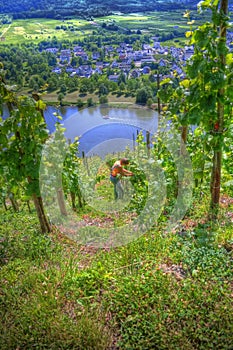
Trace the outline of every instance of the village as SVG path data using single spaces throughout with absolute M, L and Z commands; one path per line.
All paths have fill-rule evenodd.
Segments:
M 122 72 L 129 78 L 138 78 L 144 74 L 150 74 L 153 66 L 163 67 L 170 66 L 171 72 L 175 71 L 182 76 L 183 72 L 182 67 L 194 52 L 193 46 L 185 46 L 185 48 L 167 47 L 163 47 L 159 42 L 154 40 L 152 46 L 148 44 L 143 44 L 141 50 L 134 50 L 132 45 L 128 44 L 122 42 L 119 46 L 115 47 L 111 46 L 104 46 L 105 56 L 111 57 L 108 61 L 100 60 L 102 54 L 98 51 L 94 52 L 89 56 L 82 46 L 74 46 L 73 50 L 69 49 L 59 51 L 57 48 L 48 48 L 45 50 L 56 54 L 58 65 L 51 70 L 55 73 L 61 74 L 64 69 L 71 77 L 76 75 L 80 77 L 88 78 L 94 74 L 103 74 L 105 68 L 110 68 L 109 70 L 112 74 L 107 75 L 109 80 L 117 83 L 121 72 Z M 74 56 L 80 58 L 82 63 L 77 67 L 72 66 L 72 57 Z M 156 60 L 155 56 L 160 58 Z
M 108 45 L 102 47 L 103 55 L 99 50 L 89 53 L 84 49 L 83 45 L 74 46 L 72 49 L 59 50 L 53 47 L 45 49 L 50 52 L 56 55 L 57 61 L 57 65 L 53 68 L 52 72 L 60 74 L 65 70 L 71 77 L 76 76 L 88 78 L 95 74 L 102 75 L 108 68 L 108 78 L 110 81 L 118 83 L 120 74 L 123 72 L 127 78 L 138 78 L 142 75 L 150 74 L 152 70 L 156 68 L 158 72 L 163 67 L 168 67 L 166 76 L 172 76 L 175 74 L 180 76 L 180 78 L 184 77 L 183 67 L 185 66 L 187 61 L 194 53 L 194 47 L 192 46 L 177 47 L 173 46 L 162 46 L 157 37 L 152 37 L 150 41 L 154 44 L 142 44 L 142 48 L 139 50 L 134 50 L 132 45 L 122 42 L 118 46 Z M 232 52 L 233 46 L 233 32 L 229 32 L 227 40 L 228 46 Z M 74 57 L 78 58 L 80 64 L 74 65 L 72 61 L 73 56 Z M 101 58 L 108 57 L 107 61 Z

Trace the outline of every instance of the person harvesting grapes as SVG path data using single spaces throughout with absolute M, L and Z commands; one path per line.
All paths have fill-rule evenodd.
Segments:
M 116 161 L 111 168 L 110 179 L 114 186 L 114 196 L 115 200 L 120 199 L 122 199 L 124 194 L 123 188 L 120 180 L 122 176 L 131 176 L 135 175 L 130 171 L 125 169 L 123 166 L 129 164 L 129 160 L 126 158 L 121 158 L 121 159 Z

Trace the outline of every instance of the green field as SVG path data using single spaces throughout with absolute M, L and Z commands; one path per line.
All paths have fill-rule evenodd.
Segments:
M 121 14 L 122 15 L 113 15 L 96 19 L 95 21 L 100 24 L 104 22 L 108 23 L 109 22 L 113 22 L 117 25 L 126 29 L 134 30 L 138 30 L 146 31 L 152 34 L 155 34 L 159 32 L 169 32 L 176 28 L 183 31 L 189 28 L 187 24 L 187 19 L 183 17 L 182 11 L 175 11 L 171 12 L 150 12 L 143 14 L 133 14 L 135 13 L 125 15 Z
M 15 20 L 10 25 L 8 24 L 2 25 L 0 29 L 0 38 L 4 38 L 6 39 L 1 39 L 0 43 L 11 44 L 30 42 L 39 42 L 43 40 L 48 40 L 55 36 L 59 40 L 69 39 L 72 40 L 82 37 L 91 33 L 93 29 L 93 25 L 87 21 L 78 19 L 73 19 L 68 21 L 48 19 L 36 18 L 37 19 Z M 67 30 L 60 29 L 56 29 L 57 26 L 66 26 Z M 68 29 L 69 25 L 73 30 Z
M 72 41 L 76 39 L 80 39 L 101 27 L 103 23 L 113 23 L 123 30 L 140 30 L 144 33 L 152 35 L 163 32 L 167 34 L 175 30 L 182 35 L 190 27 L 186 24 L 187 19 L 183 17 L 183 13 L 180 11 L 174 11 L 172 12 L 151 12 L 144 14 L 129 14 L 125 15 L 121 14 L 97 18 L 93 22 L 80 19 L 63 20 L 45 19 L 41 18 L 21 20 L 15 20 L 10 24 L 1 25 L 0 30 L 0 44 L 19 44 L 27 42 L 35 42 L 35 43 L 53 38 L 54 36 L 59 40 L 68 39 Z M 56 27 L 63 27 L 64 28 L 58 29 Z

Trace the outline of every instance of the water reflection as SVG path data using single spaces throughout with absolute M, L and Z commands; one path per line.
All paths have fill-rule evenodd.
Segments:
M 109 148 L 116 150 L 123 147 L 128 146 L 132 149 L 133 141 L 137 136 L 138 131 L 142 130 L 146 130 L 153 134 L 157 130 L 158 122 L 158 116 L 157 112 L 148 109 L 140 108 L 112 108 L 103 106 L 87 108 L 79 111 L 77 107 L 73 106 L 65 106 L 57 108 L 53 106 L 47 106 L 44 114 L 47 125 L 50 132 L 54 132 L 56 122 L 61 120 L 57 119 L 57 115 L 62 117 L 64 126 L 66 129 L 65 134 L 66 138 L 73 141 L 76 136 L 80 137 L 80 151 L 87 153 L 90 153 L 92 148 L 96 150 L 101 143 L 107 143 Z M 4 119 L 8 117 L 9 113 L 6 106 L 4 106 L 3 115 Z M 119 141 L 109 141 L 115 139 L 122 139 Z

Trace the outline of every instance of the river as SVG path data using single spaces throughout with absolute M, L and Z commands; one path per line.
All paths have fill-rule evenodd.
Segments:
M 55 112 L 63 118 L 62 122 L 66 130 L 65 133 L 66 138 L 72 141 L 78 136 L 80 139 L 80 155 L 83 151 L 86 156 L 96 154 L 103 156 L 108 153 L 123 151 L 127 145 L 131 150 L 135 143 L 138 131 L 142 131 L 145 136 L 146 131 L 148 131 L 152 134 L 157 130 L 158 122 L 158 115 L 155 111 L 143 108 L 120 108 L 104 107 L 102 106 L 86 108 L 79 111 L 77 107 L 73 106 L 65 106 L 58 109 L 52 106 L 48 106 L 45 111 L 45 118 L 48 128 L 51 133 L 55 131 L 55 123 L 60 120 L 56 117 Z M 6 118 L 9 114 L 6 107 L 3 112 L 3 118 Z
M 72 141 L 73 141 L 76 136 L 80 137 L 80 153 L 84 152 L 87 156 L 95 154 L 102 156 L 104 156 L 109 153 L 123 151 L 127 145 L 130 149 L 134 146 L 135 140 L 139 131 L 142 131 L 145 136 L 146 130 L 153 134 L 156 131 L 158 123 L 158 116 L 157 112 L 148 109 L 140 108 L 123 108 L 101 107 L 92 107 L 80 110 L 80 112 L 77 107 L 63 107 L 58 110 L 51 106 L 46 108 L 45 115 L 46 121 L 51 132 L 53 132 L 56 120 L 55 111 L 64 118 L 62 122 L 66 129 L 65 136 Z

